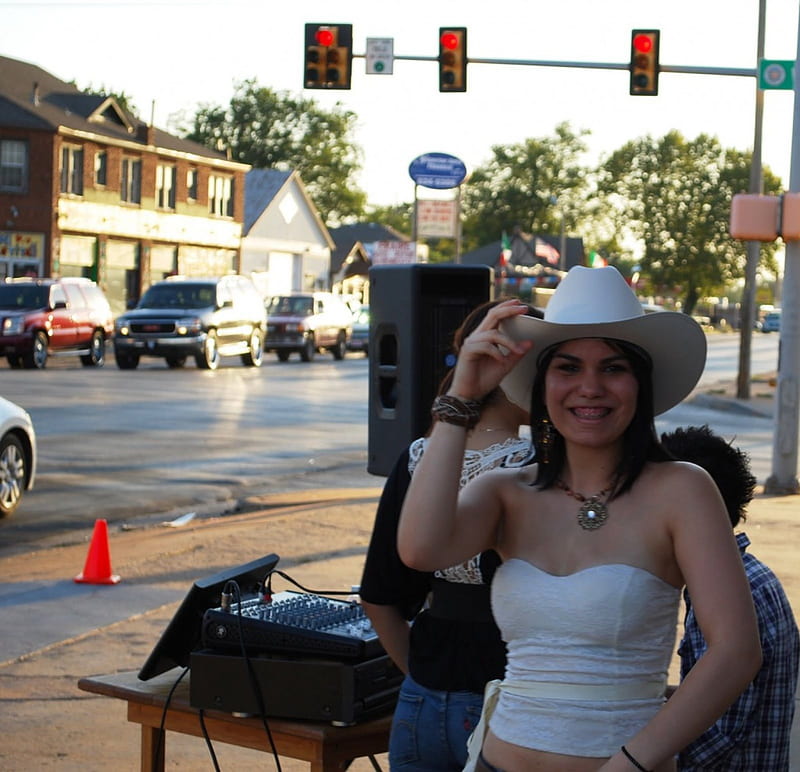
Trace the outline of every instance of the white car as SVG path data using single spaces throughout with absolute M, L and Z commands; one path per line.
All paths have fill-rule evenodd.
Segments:
M 35 433 L 32 421 L 28 413 L 18 405 L 0 397 L 0 518 L 12 514 L 20 503 L 24 492 L 31 489 L 34 484 L 37 454 Z

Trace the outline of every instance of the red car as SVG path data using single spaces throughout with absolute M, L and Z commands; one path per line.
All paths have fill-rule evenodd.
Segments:
M 94 282 L 84 278 L 38 279 L 7 279 L 0 284 L 0 355 L 7 358 L 10 367 L 44 368 L 50 356 L 78 355 L 84 366 L 103 366 L 105 359 L 106 340 L 113 335 L 114 323 L 112 311 L 102 291 Z

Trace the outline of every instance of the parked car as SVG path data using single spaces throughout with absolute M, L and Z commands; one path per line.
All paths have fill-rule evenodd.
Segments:
M 5 355 L 10 367 L 44 368 L 50 356 L 79 356 L 83 365 L 100 367 L 104 364 L 106 340 L 112 336 L 114 328 L 113 314 L 103 291 L 92 280 L 81 278 L 13 278 L 0 282 L 0 355 Z
M 258 367 L 262 364 L 266 325 L 266 316 L 263 301 L 250 279 L 240 275 L 227 275 L 219 278 L 170 277 L 149 287 L 136 306 L 118 317 L 115 324 L 114 347 L 117 364 L 120 369 L 136 369 L 142 356 L 163 357 L 170 368 L 182 368 L 189 356 L 194 357 L 197 367 L 212 370 L 219 366 L 221 357 L 239 355 L 244 365 Z
M 12 402 L 0 397 L 0 517 L 4 517 L 14 512 L 21 502 L 24 492 L 33 489 L 37 460 L 37 453 L 35 433 L 32 421 L 29 415 L 24 409 Z
M 317 351 L 329 350 L 337 361 L 344 358 L 352 333 L 352 314 L 339 297 L 327 292 L 312 292 L 276 296 L 269 298 L 266 305 L 267 315 L 267 336 L 265 346 L 265 351 L 274 351 L 281 362 L 287 361 L 292 352 L 298 352 L 303 362 L 311 361 Z
M 761 323 L 761 331 L 765 333 L 774 332 L 780 332 L 781 313 L 778 309 L 777 311 L 770 312 L 765 315 Z
M 369 305 L 362 305 L 354 315 L 352 326 L 352 333 L 348 347 L 348 350 L 355 351 L 362 351 L 366 357 L 369 355 L 368 349 L 370 320 Z

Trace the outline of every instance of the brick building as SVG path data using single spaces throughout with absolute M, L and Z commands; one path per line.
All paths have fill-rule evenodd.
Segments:
M 124 110 L 113 98 L 85 93 L 32 64 L 0 56 L 0 277 L 25 275 L 90 277 L 101 285 L 118 314 L 150 284 L 168 274 L 217 275 L 239 270 L 246 165 L 228 160 L 225 155 L 157 129 Z

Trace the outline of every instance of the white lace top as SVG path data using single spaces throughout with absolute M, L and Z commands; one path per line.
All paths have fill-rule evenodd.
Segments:
M 510 438 L 500 443 L 495 443 L 481 450 L 465 450 L 459 487 L 463 487 L 469 482 L 484 472 L 497 467 L 508 467 L 521 466 L 532 461 L 532 448 L 529 439 Z M 483 584 L 480 568 L 480 554 L 462 564 L 445 569 L 435 571 L 434 576 L 448 581 L 472 584 Z M 408 473 L 412 474 L 423 455 L 428 439 L 423 437 L 414 441 L 409 448 Z

